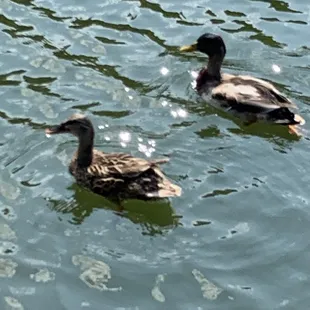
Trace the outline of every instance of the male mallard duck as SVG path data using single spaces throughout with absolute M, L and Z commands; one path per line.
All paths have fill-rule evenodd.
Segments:
M 171 183 L 160 170 L 158 165 L 168 162 L 168 159 L 162 159 L 150 161 L 140 158 L 136 158 L 128 154 L 118 153 L 113 153 L 107 154 L 93 148 L 94 140 L 94 128 L 90 120 L 84 116 L 79 114 L 75 114 L 66 121 L 57 126 L 45 130 L 46 135 L 65 133 L 70 133 L 77 137 L 79 141 L 78 149 L 73 157 L 69 166 L 69 171 L 75 178 L 78 184 L 85 187 L 98 194 L 106 196 L 114 196 L 120 198 L 138 198 L 143 199 L 173 197 L 181 195 L 181 188 Z
M 221 66 L 226 53 L 226 47 L 223 40 L 220 36 L 209 33 L 205 33 L 199 37 L 196 43 L 188 46 L 184 46 L 180 48 L 180 52 L 186 52 L 199 51 L 208 55 L 209 58 L 207 66 L 201 70 L 196 80 L 196 89 L 203 99 L 207 101 L 212 105 L 222 109 L 244 120 L 247 125 L 259 121 L 264 121 L 275 124 L 288 125 L 291 132 L 298 133 L 294 125 L 300 124 L 304 124 L 304 119 L 300 116 L 290 111 L 289 108 L 296 108 L 296 105 L 279 92 L 272 84 L 263 80 L 249 76 L 225 74 L 221 72 Z M 209 96 L 211 93 L 211 103 Z

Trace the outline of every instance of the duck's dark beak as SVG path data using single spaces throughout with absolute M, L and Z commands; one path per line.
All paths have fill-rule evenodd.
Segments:
M 193 43 L 195 44 L 180 47 L 180 52 L 192 52 L 197 51 L 197 43 Z
M 45 134 L 49 135 L 56 134 L 66 133 L 70 131 L 62 124 L 57 126 L 56 126 L 45 129 Z

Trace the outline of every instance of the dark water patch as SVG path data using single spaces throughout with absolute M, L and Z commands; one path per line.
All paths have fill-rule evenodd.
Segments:
M 176 12 L 172 12 L 166 11 L 161 7 L 159 3 L 156 3 L 145 0 L 139 0 L 141 8 L 146 8 L 154 12 L 159 13 L 164 17 L 167 18 L 178 19 L 182 19 L 182 15 L 180 13 Z
M 122 45 L 123 45 L 127 44 L 124 42 L 120 42 L 114 39 L 105 38 L 105 37 L 96 36 L 95 38 L 99 41 L 104 44 Z
M 221 135 L 221 133 L 219 129 L 215 126 L 213 125 L 208 128 L 200 130 L 201 131 L 195 133 L 199 136 L 199 137 L 203 139 L 207 138 L 214 137 Z
M 197 227 L 199 226 L 203 226 L 212 224 L 212 222 L 207 220 L 197 220 L 193 222 L 193 226 Z
M 92 107 L 96 107 L 101 105 L 100 104 L 99 102 L 95 102 L 87 104 L 75 105 L 70 108 L 75 109 L 79 109 L 83 111 L 85 111 L 92 108 Z
M 23 78 L 27 83 L 32 84 L 40 84 L 38 85 L 45 84 L 50 84 L 57 80 L 57 78 L 55 77 L 32 77 L 25 75 L 23 75 Z M 24 73 L 26 72 L 21 72 Z
M 34 129 L 40 129 L 44 128 L 45 124 L 43 123 L 37 123 L 33 121 L 31 120 L 33 119 L 27 118 L 11 117 L 9 116 L 5 113 L 1 111 L 0 112 L 0 118 L 4 119 L 11 124 L 17 125 L 21 124 L 23 125 L 27 125 Z
M 226 10 L 224 11 L 226 15 L 234 17 L 244 17 L 247 15 L 241 12 Z
M 178 20 L 177 23 L 182 25 L 189 26 L 203 26 L 203 24 L 201 23 L 194 22 L 183 20 Z
M 31 183 L 30 180 L 24 180 L 26 181 L 21 181 L 21 185 L 28 187 L 36 187 L 42 184 L 40 183 Z
M 21 70 L 16 70 L 9 73 L 3 74 L 0 75 L 0 85 L 3 86 L 16 86 L 20 85 L 21 81 L 12 79 L 10 78 L 14 78 L 16 76 L 22 75 L 22 74 L 26 72 L 27 71 Z
M 41 14 L 41 16 L 46 17 L 54 21 L 59 22 L 63 22 L 69 19 L 71 19 L 71 17 L 65 17 L 57 16 L 57 12 L 54 11 L 48 8 L 36 6 L 33 5 L 33 10 L 39 11 Z
M 271 47 L 278 48 L 282 48 L 286 46 L 287 45 L 276 41 L 275 41 L 273 37 L 271 36 L 266 36 L 261 32 L 255 35 L 250 36 L 250 39 L 255 40 L 257 40 L 264 44 L 269 46 Z
M 289 20 L 285 22 L 290 23 L 304 25 L 308 25 L 308 23 L 304 21 L 294 20 Z
M 94 111 L 93 113 L 94 115 L 105 116 L 113 118 L 122 118 L 130 115 L 133 113 L 130 111 Z
M 272 17 L 260 17 L 260 19 L 270 22 L 281 22 L 278 18 Z
M 211 23 L 216 25 L 217 24 L 224 24 L 225 22 L 225 20 L 219 19 L 210 19 Z
M 10 28 L 14 28 L 12 29 L 5 29 L 1 31 L 3 31 L 10 34 L 13 38 L 18 36 L 18 33 L 23 32 L 30 31 L 34 29 L 33 26 L 21 25 L 17 23 L 12 19 L 9 18 L 2 14 L 0 14 L 0 23 Z
M 268 3 L 271 5 L 268 7 L 272 8 L 277 11 L 281 12 L 285 12 L 301 14 L 302 12 L 297 10 L 291 9 L 289 3 L 285 2 L 286 1 L 276 0 L 250 0 L 253 2 L 263 2 Z
M 209 193 L 203 195 L 202 198 L 207 198 L 219 196 L 225 195 L 224 196 L 228 195 L 232 193 L 239 192 L 235 189 L 224 189 L 222 190 L 214 190 L 213 192 Z

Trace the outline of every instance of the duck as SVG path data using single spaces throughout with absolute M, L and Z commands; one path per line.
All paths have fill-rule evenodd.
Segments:
M 146 200 L 172 197 L 181 195 L 182 189 L 169 180 L 160 169 L 159 165 L 167 163 L 170 159 L 156 159 L 151 161 L 141 158 L 134 157 L 129 154 L 121 153 L 105 153 L 94 148 L 94 142 L 95 132 L 94 127 L 90 119 L 86 116 L 82 114 L 74 114 L 61 124 L 45 129 L 45 134 L 48 136 L 58 134 L 71 134 L 78 138 L 78 149 L 74 154 L 69 166 L 69 172 L 75 179 L 77 184 L 99 195 L 121 199 L 137 198 Z
M 222 63 L 226 54 L 226 47 L 224 41 L 220 35 L 209 33 L 203 33 L 194 44 L 183 46 L 179 48 L 180 52 L 191 52 L 198 51 L 207 55 L 208 59 L 207 66 L 201 69 L 196 79 L 196 90 L 203 100 L 208 102 L 210 105 L 225 111 L 242 120 L 246 126 L 258 122 L 265 122 L 280 125 L 288 126 L 290 133 L 299 135 L 296 125 L 303 125 L 306 121 L 300 116 L 290 110 L 298 108 L 292 101 L 285 96 L 271 83 L 261 79 L 247 75 L 235 75 L 221 72 Z

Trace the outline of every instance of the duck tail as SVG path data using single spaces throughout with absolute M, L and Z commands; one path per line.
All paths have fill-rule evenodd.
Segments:
M 158 188 L 159 189 L 154 192 L 149 192 L 145 195 L 149 198 L 160 198 L 177 197 L 181 196 L 182 192 L 182 188 L 175 184 L 174 184 L 157 168 L 154 169 L 154 170 L 156 174 L 160 177 L 161 180 L 158 184 Z
M 168 158 L 165 158 L 161 159 L 156 159 L 151 161 L 151 165 L 154 166 L 167 163 L 168 161 L 169 163 L 169 159 Z
M 181 196 L 182 192 L 182 189 L 178 186 L 174 184 L 167 180 L 164 181 L 167 181 L 162 183 L 162 188 L 155 192 L 150 192 L 145 195 L 149 198 L 162 198 L 177 197 Z
M 302 125 L 306 122 L 305 121 L 301 116 L 292 112 L 286 107 L 281 107 L 277 109 L 275 109 L 267 113 L 268 115 L 269 120 L 277 124 L 286 125 Z
M 182 188 L 175 184 L 174 184 L 167 179 L 164 179 L 163 181 L 162 188 L 158 191 L 159 197 L 177 197 L 181 196 L 182 192 Z

